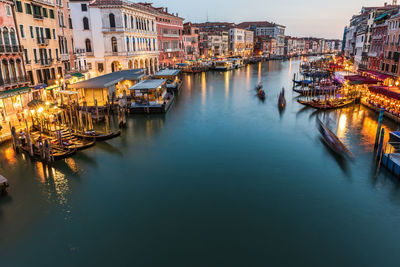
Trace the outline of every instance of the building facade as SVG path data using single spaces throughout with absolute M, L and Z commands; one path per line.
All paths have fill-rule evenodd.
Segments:
M 285 26 L 265 21 L 258 21 L 254 22 L 244 22 L 237 25 L 238 27 L 249 30 L 253 31 L 255 37 L 264 36 L 270 36 L 275 38 L 277 42 L 277 54 L 278 56 L 282 56 L 284 55 L 285 45 L 285 31 L 286 27 Z
M 27 79 L 23 60 L 23 53 L 18 34 L 18 28 L 15 22 L 15 16 L 14 1 L 2 0 L 0 2 L 0 111 L 2 118 L 0 120 L 5 121 L 7 116 L 13 115 L 21 110 L 24 104 L 26 105 L 29 98 L 27 91 L 24 87 L 29 84 L 29 79 Z
M 191 22 L 189 22 L 184 24 L 183 29 L 183 35 L 184 51 L 184 55 L 186 60 L 195 60 L 199 58 L 200 57 L 199 42 L 200 41 L 199 28 L 194 26 Z
M 45 86 L 53 84 L 59 75 L 63 76 L 65 72 L 65 65 L 61 57 L 61 46 L 59 37 L 65 25 L 65 17 L 62 12 L 58 11 L 62 9 L 59 5 L 67 5 L 68 1 L 64 0 L 59 0 L 55 3 L 51 0 L 32 1 L 28 0 L 16 1 L 16 22 L 18 26 L 21 44 L 24 48 L 24 57 L 27 75 L 31 84 L 36 86 L 41 84 Z M 72 46 L 67 43 L 71 40 L 64 40 L 62 46 L 66 50 L 63 50 L 64 62 L 69 61 L 69 56 L 65 51 Z
M 95 76 L 126 69 L 146 69 L 147 73 L 153 73 L 158 70 L 159 62 L 159 55 L 157 37 L 157 28 L 156 15 L 151 9 L 139 4 L 124 1 L 102 0 L 96 1 L 71 1 L 71 12 L 72 24 L 74 32 L 74 44 L 76 51 L 85 52 L 88 69 Z

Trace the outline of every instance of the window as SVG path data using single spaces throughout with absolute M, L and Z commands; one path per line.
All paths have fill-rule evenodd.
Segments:
M 58 48 L 55 49 L 56 53 L 56 57 L 57 61 L 59 61 L 59 57 Z
M 49 9 L 49 17 L 52 19 L 54 19 L 54 10 L 53 9 Z
M 33 51 L 35 63 L 39 62 L 38 61 L 37 55 L 37 51 L 34 47 Z
M 10 30 L 10 35 L 11 43 L 13 46 L 17 45 L 16 36 L 15 30 L 12 28 Z
M 72 20 L 70 16 L 69 15 L 68 21 L 70 30 L 71 29 L 73 29 L 72 22 Z
M 35 38 L 34 33 L 33 26 L 29 26 L 31 38 L 34 39 Z
M 91 43 L 92 42 L 88 39 L 86 39 L 85 42 L 86 52 L 92 52 Z
M 56 34 L 55 29 L 52 29 L 53 33 L 53 39 L 56 40 L 57 38 L 56 39 Z
M 49 28 L 45 28 L 45 33 L 46 39 L 51 39 L 51 32 Z
M 97 66 L 97 68 L 99 72 L 103 72 L 104 68 L 104 67 L 103 63 L 98 63 Z
M 89 30 L 89 22 L 87 17 L 84 17 L 83 20 L 83 29 L 85 30 Z
M 118 52 L 117 41 L 116 37 L 113 37 L 111 38 L 112 52 Z
M 23 12 L 22 5 L 21 1 L 15 1 L 15 3 L 16 11 L 22 13 Z
M 85 4 L 81 4 L 81 11 L 82 11 L 86 12 L 87 10 L 87 5 Z
M 24 55 L 26 63 L 26 64 L 30 64 L 29 55 L 28 54 L 28 50 L 26 49 L 24 49 Z
M 11 14 L 12 14 L 10 5 L 5 5 L 6 13 L 7 16 L 11 16 Z
M 26 14 L 32 14 L 32 12 L 31 5 L 27 3 L 25 3 L 25 10 Z
M 109 17 L 110 28 L 115 28 L 115 17 L 113 13 L 111 13 L 110 12 Z
M 47 9 L 45 8 L 43 8 L 42 11 L 42 13 L 44 17 L 48 17 Z
M 127 50 L 129 53 L 130 49 L 129 37 L 126 37 Z
M 24 26 L 23 25 L 19 25 L 21 38 L 25 38 Z
M 127 15 L 124 15 L 124 27 L 127 28 L 128 28 L 127 17 Z

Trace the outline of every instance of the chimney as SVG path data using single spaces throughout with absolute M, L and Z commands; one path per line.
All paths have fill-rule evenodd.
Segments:
M 168 7 L 166 7 L 165 10 L 166 13 L 168 13 Z
M 387 2 L 385 2 L 384 5 L 385 8 L 387 6 Z
M 397 5 L 397 0 L 393 0 L 392 5 Z

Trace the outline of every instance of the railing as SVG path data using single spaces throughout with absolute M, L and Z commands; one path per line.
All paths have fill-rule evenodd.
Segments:
M 47 45 L 49 44 L 49 39 L 46 39 L 42 37 L 38 37 L 37 39 L 37 43 L 40 45 L 48 46 Z
M 70 60 L 70 58 L 69 54 L 62 54 L 60 55 L 61 61 L 66 61 Z
M 175 38 L 179 38 L 181 36 L 178 34 L 164 33 L 163 32 L 163 37 Z
M 34 19 L 38 19 L 43 20 L 43 16 L 38 14 L 33 14 Z
M 31 60 L 25 60 L 25 64 L 29 65 L 30 63 L 31 65 Z
M 183 50 L 179 48 L 175 48 L 173 49 L 164 49 L 164 52 L 170 53 L 171 52 L 178 52 Z
M 48 66 L 52 64 L 53 59 L 40 59 L 40 65 L 44 66 Z
M 21 83 L 25 83 L 29 82 L 29 77 L 25 76 L 21 76 L 19 77 L 8 78 L 2 79 L 0 77 L 0 86 L 6 86 Z

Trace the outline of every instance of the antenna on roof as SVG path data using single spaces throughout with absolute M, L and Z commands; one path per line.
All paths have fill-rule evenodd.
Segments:
M 206 22 L 209 22 L 208 11 L 208 9 L 207 9 Z

